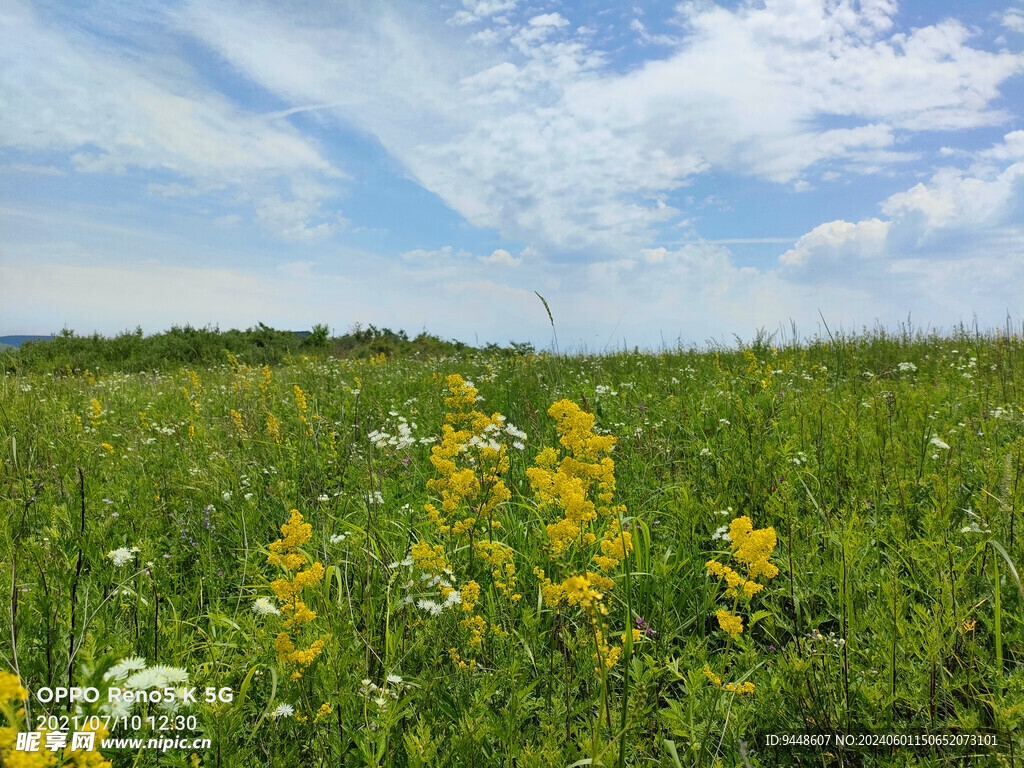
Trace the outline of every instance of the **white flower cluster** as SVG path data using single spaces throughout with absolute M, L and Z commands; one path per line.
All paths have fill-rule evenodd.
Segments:
M 917 366 L 911 362 L 903 362 L 898 365 L 899 371 L 904 372 L 917 372 Z
M 395 674 L 388 674 L 384 686 L 378 686 L 368 679 L 362 680 L 359 690 L 360 695 L 370 700 L 376 705 L 379 715 L 386 714 L 390 700 L 397 701 L 403 689 L 407 691 L 413 687 L 408 684 L 402 686 L 402 678 Z M 369 724 L 370 730 L 376 730 L 379 726 L 374 719 Z M 388 686 L 395 686 L 394 690 Z
M 618 396 L 618 391 L 613 391 L 611 387 L 604 385 L 596 385 L 595 391 L 597 395 L 603 395 Z
M 712 537 L 713 540 L 721 540 L 724 542 L 732 542 L 731 538 L 728 532 L 730 526 L 726 525 L 721 525 L 715 532 Z
M 116 567 L 122 567 L 132 560 L 134 555 L 140 550 L 136 547 L 131 548 L 125 547 L 108 552 L 108 557 Z
M 412 432 L 418 425 L 414 422 L 410 423 L 403 417 L 393 411 L 388 414 L 397 417 L 396 427 L 397 435 L 381 430 L 373 430 L 367 435 L 375 448 L 382 449 L 389 446 L 401 450 L 412 447 L 417 441 Z
M 173 698 L 165 698 L 156 705 L 165 713 L 174 714 L 181 707 L 189 680 L 189 674 L 185 669 L 162 665 L 155 665 L 147 668 L 146 659 L 139 657 L 123 659 L 108 670 L 104 675 L 104 680 L 114 686 L 138 692 L 153 690 L 163 692 L 169 688 L 174 690 Z M 124 717 L 130 715 L 135 702 L 123 700 L 128 697 L 122 696 L 120 700 L 103 704 L 102 711 L 114 717 Z
M 258 597 L 252 605 L 252 611 L 258 615 L 281 615 L 280 611 L 269 597 Z
M 986 534 L 991 534 L 991 530 L 987 527 L 982 519 L 971 509 L 968 508 L 965 510 L 971 519 L 970 523 L 961 529 L 961 533 L 969 533 L 985 535 Z
M 843 647 L 846 643 L 845 638 L 837 638 L 835 632 L 830 632 L 828 636 L 823 635 L 816 627 L 807 636 L 808 640 L 815 643 L 828 643 L 837 649 Z

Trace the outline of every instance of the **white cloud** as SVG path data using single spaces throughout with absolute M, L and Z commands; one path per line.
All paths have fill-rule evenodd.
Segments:
M 1002 17 L 1002 24 L 1008 29 L 1017 33 L 1024 34 L 1024 11 L 1016 8 L 1011 8 L 1006 11 Z
M 336 179 L 342 175 L 324 156 L 316 144 L 285 123 L 242 112 L 226 98 L 210 92 L 188 69 L 157 56 L 144 57 L 114 50 L 75 28 L 47 23 L 45 9 L 34 10 L 17 0 L 7 5 L 0 19 L 0 34 L 6 42 L 0 50 L 5 118 L 0 125 L 0 143 L 24 151 L 65 151 L 70 153 L 77 172 L 124 174 L 129 167 L 169 173 L 181 180 L 150 185 L 151 193 L 169 198 L 228 188 L 252 197 L 281 181 L 299 187 L 316 177 Z M 311 204 L 316 201 L 296 194 L 296 203 Z
M 478 258 L 482 263 L 495 264 L 500 264 L 508 266 L 518 266 L 522 261 L 522 257 L 513 257 L 507 250 L 501 249 L 496 249 L 488 256 L 482 256 Z
M 714 169 L 797 185 L 813 165 L 821 178 L 883 170 L 917 156 L 898 147 L 908 132 L 996 125 L 1007 118 L 994 104 L 1003 81 L 1022 70 L 1022 56 L 970 47 L 971 32 L 955 20 L 895 33 L 893 0 L 769 0 L 728 9 L 699 2 L 679 6 L 684 37 L 661 56 L 624 72 L 614 71 L 589 34 L 574 32 L 569 17 L 537 7 L 527 21 L 511 21 L 504 3 L 466 3 L 464 10 L 479 20 L 492 13 L 499 21 L 475 31 L 432 22 L 418 6 L 377 6 L 372 14 L 354 9 L 318 15 L 315 27 L 268 4 L 192 4 L 180 17 L 181 25 L 254 80 L 293 104 L 327 104 L 338 119 L 372 133 L 415 179 L 476 226 L 497 228 L 502 235 L 550 250 L 577 250 L 606 256 L 647 246 L 660 226 L 681 217 L 664 196 Z M 487 36 L 488 46 L 472 44 L 468 34 Z
M 949 322 L 951 317 L 970 318 L 973 311 L 985 316 L 984 322 L 1000 322 L 1005 311 L 1021 312 L 1024 289 L 1024 160 L 1020 153 L 1021 132 L 1013 132 L 992 148 L 975 153 L 981 160 L 965 171 L 951 167 L 938 170 L 929 180 L 886 198 L 879 206 L 886 219 L 872 218 L 855 223 L 839 220 L 820 225 L 800 239 L 780 257 L 779 275 L 788 281 L 813 285 L 826 293 L 838 285 L 876 292 L 876 299 L 898 316 L 901 304 L 905 313 L 912 307 L 933 322 Z
M 30 163 L 12 163 L 2 167 L 2 169 L 8 172 L 29 174 L 45 176 L 65 176 L 66 172 L 64 170 L 54 166 L 32 164 Z
M 400 258 L 406 261 L 420 263 L 430 263 L 449 262 L 453 260 L 464 261 L 470 258 L 471 254 L 467 251 L 461 249 L 457 251 L 449 244 L 438 249 L 425 249 L 419 248 L 400 253 Z

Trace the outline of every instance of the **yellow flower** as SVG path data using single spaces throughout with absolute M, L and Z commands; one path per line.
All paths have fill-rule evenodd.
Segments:
M 716 614 L 720 628 L 728 633 L 734 639 L 743 632 L 743 621 L 741 616 L 731 614 L 728 610 L 718 610 Z
M 17 675 L 7 672 L 0 672 L 0 701 L 9 701 L 13 700 L 20 701 L 28 698 L 28 691 L 20 684 L 20 680 Z

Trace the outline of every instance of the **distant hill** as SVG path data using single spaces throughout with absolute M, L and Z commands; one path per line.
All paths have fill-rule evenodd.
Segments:
M 50 335 L 10 335 L 6 336 L 0 336 L 0 345 L 5 345 L 17 348 L 24 342 L 38 340 L 49 340 L 54 337 Z

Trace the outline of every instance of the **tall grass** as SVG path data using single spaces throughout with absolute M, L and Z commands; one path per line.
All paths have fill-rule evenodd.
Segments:
M 190 705 L 213 748 L 194 757 L 202 765 L 672 765 L 940 765 L 1019 760 L 1024 691 L 1020 532 L 1024 444 L 1022 341 L 1007 333 L 895 334 L 877 332 L 774 346 L 766 335 L 734 348 L 577 356 L 470 351 L 429 356 L 342 358 L 285 347 L 274 361 L 247 345 L 213 361 L 164 363 L 136 373 L 88 359 L 88 350 L 21 358 L 0 380 L 0 561 L 8 608 L 0 614 L 2 662 L 31 690 L 46 685 L 104 685 L 103 673 L 132 655 L 189 670 L 192 685 L 232 688 L 235 701 Z M 526 472 L 543 448 L 560 446 L 549 406 L 569 398 L 595 417 L 597 430 L 615 435 L 615 495 L 633 545 L 605 594 L 607 636 L 625 648 L 614 666 L 594 668 L 594 622 L 579 606 L 545 602 L 534 568 L 557 569 L 546 530 L 552 515 L 540 507 Z M 494 538 L 511 547 L 521 600 L 504 599 L 486 563 L 433 527 L 423 505 L 438 502 L 427 481 L 440 476 L 430 458 L 448 411 L 444 378 L 455 372 L 475 382 L 484 414 L 500 413 L 528 435 L 502 475 L 511 497 L 495 511 Z M 323 650 L 295 680 L 274 645 L 287 617 L 252 610 L 282 572 L 266 560 L 293 508 L 313 527 L 301 557 L 324 565 L 324 578 L 302 593 L 315 617 L 300 626 L 305 645 L 322 637 Z M 731 638 L 715 618 L 725 598 L 704 564 L 734 551 L 717 531 L 744 514 L 779 537 L 771 561 L 781 573 L 738 609 L 744 632 Z M 418 601 L 445 599 L 406 558 L 418 543 L 441 544 L 452 563 L 456 589 L 471 578 L 482 585 L 476 611 L 488 624 L 479 648 L 471 647 L 459 604 L 433 614 Z M 766 745 L 766 734 L 994 734 L 999 745 L 796 748 Z M 190 765 L 191 753 L 108 753 L 115 765 Z M 108 555 L 121 547 L 138 548 L 121 568 Z M 32 716 L 56 709 L 32 700 Z M 724 688 L 750 682 L 752 695 Z

